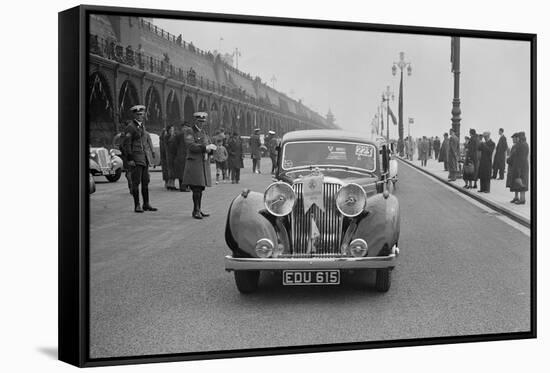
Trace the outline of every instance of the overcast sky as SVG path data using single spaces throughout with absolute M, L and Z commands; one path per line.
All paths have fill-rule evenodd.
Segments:
M 400 75 L 392 76 L 391 67 L 399 58 L 399 51 L 405 52 L 405 60 L 412 64 L 412 76 L 404 75 L 404 110 L 405 136 L 408 130 L 407 118 L 414 117 L 411 133 L 414 137 L 441 135 L 450 128 L 453 91 L 453 76 L 450 70 L 450 37 L 430 36 L 256 25 L 155 19 L 154 23 L 175 35 L 183 34 L 183 39 L 204 50 L 220 50 L 224 53 L 232 53 L 237 47 L 241 52 L 238 69 L 258 77 L 270 85 L 272 76 L 276 76 L 275 88 L 296 99 L 301 99 L 309 107 L 323 115 L 330 109 L 342 129 L 368 131 L 381 99 L 381 95 L 388 85 L 395 95 L 395 101 L 390 104 L 396 116 Z M 508 136 L 517 131 L 525 131 L 529 137 L 530 117 L 530 84 L 529 43 L 516 41 L 461 38 L 461 69 L 460 94 L 462 114 L 461 135 L 471 127 L 479 131 L 490 130 L 494 139 L 500 126 Z M 391 125 L 390 136 L 397 138 L 397 126 Z

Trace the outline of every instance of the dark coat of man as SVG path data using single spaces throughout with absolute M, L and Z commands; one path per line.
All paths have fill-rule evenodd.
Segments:
M 168 133 L 165 138 L 165 151 L 167 171 L 168 180 L 172 180 L 176 179 L 175 165 L 175 161 L 177 154 L 177 149 L 176 134 L 172 134 Z
M 439 153 L 438 160 L 440 162 L 446 163 L 447 161 L 448 155 L 449 141 L 448 136 L 446 139 L 445 137 L 441 145 Z
M 186 122 L 175 136 L 175 140 L 174 144 L 176 149 L 175 150 L 176 155 L 174 161 L 174 178 L 176 179 L 183 180 L 183 177 L 187 155 L 187 144 L 185 140 L 185 132 L 192 129 Z
M 227 142 L 228 160 L 227 159 L 229 169 L 244 168 L 243 159 L 243 149 L 242 140 L 237 136 L 231 136 Z
M 259 134 L 255 133 L 250 138 L 250 144 L 251 158 L 254 159 L 261 159 L 261 150 L 260 148 L 262 144 L 261 145 L 261 140 Z
M 479 142 L 479 148 L 481 152 L 481 155 L 479 163 L 479 178 L 481 182 L 480 188 L 482 191 L 489 192 L 489 188 L 492 171 L 492 158 L 493 152 L 495 148 L 495 143 L 490 139 Z
M 192 186 L 209 187 L 211 186 L 211 174 L 210 163 L 208 155 L 210 152 L 205 147 L 211 143 L 209 138 L 204 131 L 196 126 L 191 128 L 187 127 L 183 129 L 184 138 L 187 145 L 187 155 L 185 163 L 185 168 L 183 176 L 183 184 Z
M 429 140 L 425 139 L 423 139 L 420 144 L 419 153 L 419 160 L 424 161 L 425 161 L 428 159 L 429 149 L 430 148 L 429 144 Z
M 441 149 L 441 142 L 438 137 L 433 140 L 434 157 L 438 160 L 439 158 L 439 153 Z
M 147 167 L 152 164 L 153 158 L 153 145 L 150 136 L 143 126 L 133 120 L 125 129 L 125 138 L 123 143 L 124 153 L 127 161 L 134 161 L 136 165 L 144 166 Z
M 478 152 L 480 143 L 477 134 L 471 136 L 470 140 L 467 146 L 466 158 L 466 162 L 471 162 L 474 166 L 474 173 L 470 176 L 466 179 L 474 181 L 478 179 L 479 165 L 479 161 Z
M 513 145 L 509 157 L 507 161 L 509 165 L 506 187 L 509 187 L 512 192 L 523 192 L 528 191 L 529 179 L 529 162 L 528 158 L 529 154 L 529 146 L 525 141 L 521 141 Z M 516 181 L 516 179 L 521 179 L 521 186 Z
M 160 159 L 162 174 L 162 178 L 164 181 L 168 181 L 170 179 L 169 175 L 169 171 L 168 169 L 166 153 L 167 151 L 167 142 L 168 132 L 166 128 L 164 128 L 161 133 L 159 137 L 159 143 Z
M 448 164 L 448 168 L 451 178 L 456 177 L 456 172 L 458 172 L 459 147 L 459 141 L 456 135 L 452 134 L 449 137 L 448 155 L 447 160 Z
M 493 177 L 497 177 L 497 171 L 499 174 L 499 178 L 503 180 L 506 161 L 506 155 L 508 148 L 506 137 L 503 135 L 501 135 L 497 144 L 493 164 Z

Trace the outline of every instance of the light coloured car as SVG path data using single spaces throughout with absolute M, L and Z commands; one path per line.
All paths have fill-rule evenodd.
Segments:
M 121 152 L 117 149 L 108 150 L 104 147 L 91 147 L 89 154 L 89 171 L 92 176 L 105 176 L 109 182 L 115 182 L 119 180 L 122 173 L 123 162 L 120 156 Z

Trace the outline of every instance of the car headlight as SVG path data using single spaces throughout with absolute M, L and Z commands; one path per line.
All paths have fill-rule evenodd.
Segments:
M 287 216 L 292 210 L 296 200 L 296 196 L 291 186 L 283 182 L 276 182 L 267 187 L 266 191 L 264 193 L 264 204 L 267 210 L 272 214 L 276 216 Z
M 362 187 L 357 184 L 351 183 L 342 187 L 338 192 L 336 198 L 336 204 L 338 209 L 344 216 L 349 217 L 355 217 L 362 213 L 366 205 L 367 201 L 366 194 Z
M 265 238 L 261 238 L 263 239 L 258 240 L 255 246 L 255 251 L 259 258 L 268 258 L 272 256 L 273 254 L 274 246 L 273 242 L 269 239 Z

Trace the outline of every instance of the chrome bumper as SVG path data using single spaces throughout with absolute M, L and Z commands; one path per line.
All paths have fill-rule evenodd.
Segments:
M 399 253 L 399 248 L 394 246 L 391 253 L 387 256 L 371 257 L 363 257 L 357 258 L 353 257 L 337 258 L 235 258 L 231 255 L 225 256 L 225 271 L 244 270 L 313 270 L 336 269 L 365 269 L 388 268 L 395 267 Z

